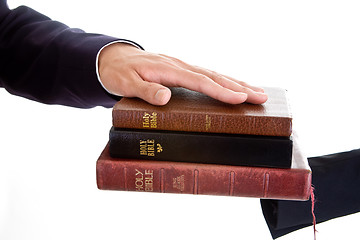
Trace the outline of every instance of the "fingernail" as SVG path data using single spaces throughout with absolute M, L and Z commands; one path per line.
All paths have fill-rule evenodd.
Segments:
M 165 104 L 169 101 L 170 97 L 168 93 L 168 90 L 166 89 L 160 89 L 160 91 L 159 89 L 155 95 L 155 99 L 160 103 L 158 104 Z
M 266 102 L 268 99 L 268 95 L 265 93 L 257 93 L 257 96 L 261 98 L 261 102 Z
M 242 96 L 246 96 L 247 97 L 249 95 L 243 92 L 235 92 L 239 95 Z
M 262 88 L 258 87 L 256 87 L 256 91 L 259 92 L 264 93 L 266 91 Z
M 259 96 L 267 96 L 267 94 L 263 92 L 257 92 L 255 93 Z
M 237 92 L 238 96 L 242 97 L 241 98 L 241 101 L 247 101 L 245 100 L 249 97 L 248 96 L 246 93 L 241 92 Z

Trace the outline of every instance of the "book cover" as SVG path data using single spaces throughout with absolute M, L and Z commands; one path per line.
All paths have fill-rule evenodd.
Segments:
M 290 168 L 292 160 L 292 140 L 287 137 L 255 136 L 251 135 L 205 133 L 158 131 L 155 130 L 151 131 L 132 129 L 120 129 L 112 127 L 110 131 L 110 155 L 113 157 L 122 158 L 152 160 L 163 161 L 190 162 L 239 166 L 255 166 L 285 168 Z
M 282 136 L 289 137 L 292 132 L 292 117 L 286 95 L 286 90 L 279 88 L 264 88 L 268 96 L 268 101 L 261 105 L 257 105 L 245 103 L 236 105 L 227 104 L 211 98 L 203 94 L 182 88 L 171 88 L 172 96 L 169 102 L 164 106 L 155 106 L 137 98 L 122 98 L 113 108 L 113 126 L 117 128 L 127 128 L 165 130 L 177 131 L 222 133 L 255 135 L 278 136 Z
M 309 198 L 311 186 L 311 172 L 307 160 L 294 142 L 292 165 L 292 169 L 286 169 L 255 167 L 249 167 L 191 163 L 172 162 L 141 160 L 114 158 L 110 156 L 109 149 L 109 145 L 106 146 L 97 161 L 96 168 L 98 188 L 104 190 L 113 190 L 132 191 L 189 194 L 199 194 L 261 198 L 268 199 L 305 200 Z

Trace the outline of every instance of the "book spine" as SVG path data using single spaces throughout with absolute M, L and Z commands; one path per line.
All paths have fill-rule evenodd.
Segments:
M 287 138 L 255 136 L 235 135 L 213 134 L 202 134 L 178 132 L 150 131 L 139 131 L 132 129 L 118 129 L 112 128 L 110 132 L 110 153 L 112 157 L 164 161 L 187 162 L 218 164 L 237 166 L 256 166 L 286 168 L 291 168 L 292 150 L 292 140 Z
M 221 165 L 163 162 L 134 160 L 118 159 L 114 160 L 104 159 L 99 159 L 96 166 L 97 174 L 97 184 L 99 189 L 106 190 L 114 190 L 167 193 L 190 194 L 218 195 L 227 196 L 250 197 L 274 199 L 299 200 L 306 200 L 309 198 L 311 183 L 311 174 L 310 170 L 290 169 L 275 169 L 244 167 L 233 167 Z
M 164 130 L 175 131 L 198 132 L 220 133 L 235 134 L 257 135 L 268 136 L 278 136 L 289 137 L 292 132 L 292 122 L 291 118 L 268 117 L 254 116 L 245 116 L 221 115 L 202 112 L 204 113 L 191 113 L 172 111 L 165 112 L 155 110 L 151 112 L 143 110 L 126 110 L 114 109 L 112 113 L 113 121 L 113 126 L 117 128 L 128 128 L 152 130 Z

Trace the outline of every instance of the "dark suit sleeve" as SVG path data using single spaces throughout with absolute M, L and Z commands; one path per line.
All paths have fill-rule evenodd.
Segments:
M 0 0 L 0 86 L 4 87 L 10 93 L 48 104 L 57 104 L 85 108 L 97 106 L 112 107 L 117 99 L 106 92 L 98 81 L 96 73 L 96 57 L 99 50 L 108 43 L 119 39 L 98 34 L 90 34 L 78 29 L 71 28 L 59 22 L 54 21 L 30 8 L 22 6 L 10 11 L 5 1 Z
M 311 158 L 309 158 L 309 163 L 312 170 L 313 180 L 312 180 L 315 190 L 315 215 L 318 223 L 320 223 L 335 218 L 358 212 L 360 211 L 360 193 L 359 189 L 360 183 L 360 149 L 352 151 Z M 296 230 L 312 225 L 311 205 L 311 201 L 260 200 L 264 216 L 270 231 L 274 239 Z

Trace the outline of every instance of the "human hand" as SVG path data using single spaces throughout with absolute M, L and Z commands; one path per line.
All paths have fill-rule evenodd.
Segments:
M 267 96 L 261 88 L 251 86 L 245 83 L 221 74 L 196 66 L 190 65 L 178 59 L 164 55 L 151 53 L 147 52 L 125 43 L 115 43 L 103 49 L 100 54 L 99 59 L 99 72 L 100 78 L 105 88 L 110 92 L 116 95 L 128 97 L 138 97 L 154 105 L 165 105 L 169 100 L 171 96 L 171 92 L 168 87 L 182 87 L 199 92 L 203 93 L 215 99 L 232 104 L 239 104 L 245 102 L 256 104 L 260 104 L 266 102 Z

